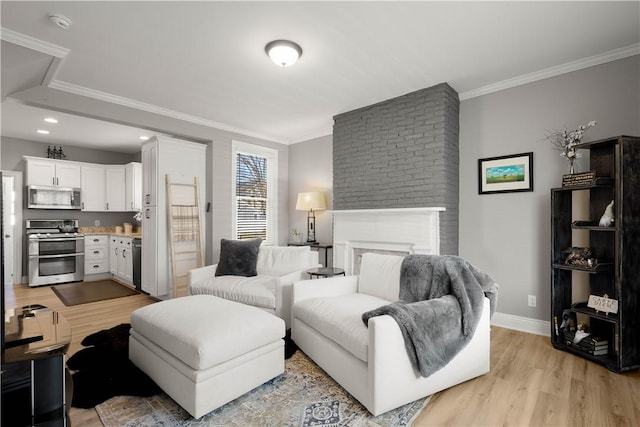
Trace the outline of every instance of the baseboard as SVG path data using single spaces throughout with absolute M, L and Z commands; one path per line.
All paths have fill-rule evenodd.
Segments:
M 550 336 L 550 322 L 508 314 L 497 312 L 495 312 L 491 320 L 491 324 L 496 326 L 544 336 Z

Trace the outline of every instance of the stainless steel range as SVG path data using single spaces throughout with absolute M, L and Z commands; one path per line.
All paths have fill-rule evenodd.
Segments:
M 26 220 L 26 232 L 28 239 L 29 273 L 29 287 L 79 281 L 84 280 L 84 236 L 78 233 L 78 220 Z

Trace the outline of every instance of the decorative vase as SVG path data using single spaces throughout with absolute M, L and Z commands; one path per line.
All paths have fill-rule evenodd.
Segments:
M 575 166 L 574 161 L 575 163 L 575 158 L 571 157 L 572 158 L 569 158 L 570 165 L 569 170 L 569 174 L 574 174 L 575 172 Z

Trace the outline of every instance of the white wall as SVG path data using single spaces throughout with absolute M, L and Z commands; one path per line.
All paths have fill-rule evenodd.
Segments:
M 307 213 L 295 209 L 298 192 L 320 191 L 324 193 L 327 204 L 327 209 L 332 209 L 333 191 L 332 193 L 333 174 L 332 135 L 322 137 L 289 146 L 289 231 L 295 227 L 306 237 L 307 221 Z M 322 243 L 333 243 L 332 224 L 332 215 L 319 210 L 316 214 L 316 240 Z
M 497 312 L 548 321 L 550 317 L 550 188 L 561 187 L 561 175 L 568 173 L 568 164 L 548 142 L 542 140 L 547 130 L 571 129 L 595 119 L 599 125 L 586 132 L 583 142 L 623 134 L 640 136 L 640 56 L 635 56 L 487 95 L 463 101 L 460 108 L 460 255 L 492 276 L 501 285 Z M 530 151 L 534 153 L 534 192 L 478 195 L 478 159 Z M 527 307 L 527 298 L 529 294 L 537 296 L 537 308 Z M 587 171 L 588 161 L 582 158 L 578 163 L 578 171 Z

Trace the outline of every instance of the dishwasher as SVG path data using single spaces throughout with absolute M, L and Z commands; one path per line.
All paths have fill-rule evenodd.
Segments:
M 136 290 L 141 291 L 141 250 L 142 242 L 141 238 L 135 238 L 132 240 L 133 262 L 133 283 Z

